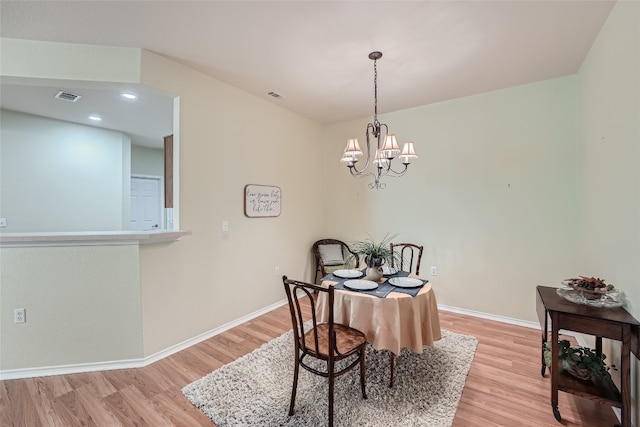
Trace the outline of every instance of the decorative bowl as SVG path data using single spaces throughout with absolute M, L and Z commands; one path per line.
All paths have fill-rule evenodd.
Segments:
M 617 292 L 613 285 L 606 284 L 604 279 L 592 277 L 580 276 L 577 278 L 565 279 L 562 283 L 576 291 L 578 295 L 586 300 L 598 301 L 602 299 L 612 292 Z
M 557 294 L 569 301 L 574 303 L 586 305 L 594 307 L 608 308 L 612 308 L 624 306 L 626 303 L 626 298 L 623 292 L 619 291 L 610 291 L 596 299 L 591 299 L 585 298 L 585 293 L 574 290 L 572 287 L 566 286 L 568 287 L 557 289 Z
M 557 290 L 557 293 L 566 299 L 572 302 L 582 304 L 598 307 L 619 307 L 625 304 L 625 300 L 624 293 L 620 291 L 610 284 L 606 284 L 604 279 L 597 278 L 593 277 L 579 276 L 580 277 L 563 280 L 562 283 L 566 288 Z

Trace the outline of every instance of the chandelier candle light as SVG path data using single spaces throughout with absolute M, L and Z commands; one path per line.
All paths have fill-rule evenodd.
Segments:
M 381 181 L 382 176 L 399 177 L 405 174 L 412 159 L 417 158 L 413 142 L 405 142 L 402 151 L 399 149 L 395 134 L 390 134 L 387 125 L 378 121 L 377 114 L 377 60 L 382 57 L 382 52 L 374 51 L 367 56 L 374 61 L 374 121 L 367 124 L 366 137 L 367 158 L 363 168 L 359 170 L 356 165 L 363 153 L 356 138 L 348 138 L 346 146 L 341 161 L 346 164 L 351 174 L 356 177 L 364 177 L 371 176 L 375 181 L 369 184 L 370 189 L 384 189 L 387 185 Z M 373 160 L 374 170 L 367 171 L 370 164 L 371 154 L 371 141 L 374 137 L 377 142 L 375 156 Z M 398 154 L 404 166 L 401 171 L 397 171 L 392 168 L 392 162 Z

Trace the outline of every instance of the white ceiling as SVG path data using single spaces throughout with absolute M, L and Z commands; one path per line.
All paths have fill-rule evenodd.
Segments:
M 379 114 L 576 73 L 616 1 L 307 1 L 1 1 L 0 7 L 0 33 L 1 37 L 144 48 L 163 55 L 319 123 L 327 124 L 373 115 L 373 64 L 367 55 L 373 50 L 383 51 L 383 56 L 378 62 L 378 95 Z M 3 107 L 9 108 L 23 90 L 12 91 L 4 78 L 0 97 Z M 266 94 L 272 90 L 284 97 L 276 100 Z M 28 97 L 39 97 L 37 90 Z
M 120 131 L 130 135 L 132 144 L 154 148 L 163 148 L 165 136 L 173 134 L 173 111 L 174 97 L 139 85 L 76 82 L 45 80 L 3 78 L 0 84 L 0 108 L 76 123 Z M 61 90 L 81 97 L 75 102 L 57 99 L 55 96 Z M 125 92 L 138 94 L 138 100 L 128 101 L 120 96 Z M 89 115 L 97 115 L 102 118 L 102 122 L 95 122 L 89 119 Z

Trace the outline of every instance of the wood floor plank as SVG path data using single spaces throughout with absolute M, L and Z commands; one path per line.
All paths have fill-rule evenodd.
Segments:
M 8 426 L 12 423 L 10 419 L 11 411 L 9 403 L 9 399 L 7 391 L 7 382 L 0 382 L 0 426 Z
M 35 403 L 31 395 L 27 386 L 28 380 L 19 381 L 14 380 L 8 382 L 6 394 L 8 403 L 9 411 L 8 421 L 11 426 L 29 426 L 38 427 L 43 425 L 35 408 Z
M 132 385 L 122 390 L 121 393 L 122 397 L 130 404 L 148 425 L 153 426 L 160 426 L 171 425 L 171 420 L 162 413 L 156 410 L 153 404 L 149 405 L 147 402 L 146 396 L 142 393 L 138 387 Z
M 25 384 L 33 401 L 38 416 L 43 425 L 61 425 L 63 421 L 57 414 L 53 404 L 55 399 L 45 380 L 41 378 L 30 378 L 25 381 Z
M 130 425 L 133 426 L 144 426 L 149 425 L 143 418 L 141 414 L 137 411 L 135 406 L 123 395 L 122 390 L 107 396 L 104 400 L 105 405 L 108 409 L 107 410 L 118 419 L 119 423 L 126 426 Z
M 61 395 L 65 394 L 73 390 L 73 387 L 69 383 L 65 375 L 56 376 L 42 377 L 40 378 L 46 385 L 52 396 L 57 397 Z
M 105 398 L 115 393 L 104 395 L 104 390 L 100 384 L 96 385 L 90 384 L 92 385 L 87 385 L 78 390 L 77 397 L 79 404 L 83 406 L 90 418 L 99 426 L 114 426 L 123 425 L 119 421 L 117 416 L 109 410 L 109 406 L 105 403 Z
M 171 384 L 164 385 L 164 381 L 158 380 L 159 376 L 152 375 L 153 370 L 141 369 L 125 369 L 121 370 L 104 371 L 104 375 L 108 380 L 115 387 L 118 392 L 130 385 L 134 385 L 140 389 L 148 398 L 152 398 L 153 396 L 166 390 L 166 387 L 171 386 Z
M 181 427 L 202 426 L 212 425 L 211 421 L 201 410 L 193 411 L 193 406 L 189 401 L 185 399 L 180 390 L 175 390 L 160 394 L 153 399 L 153 408 L 157 411 L 162 413 L 169 421 L 171 426 Z
M 183 387 L 214 370 L 243 356 L 283 333 L 291 329 L 289 308 L 285 306 L 263 315 L 141 369 L 128 369 L 19 380 L 0 381 L 0 427 L 143 426 L 216 426 L 204 414 L 190 403 L 181 393 Z M 441 311 L 440 322 L 443 329 L 475 336 L 479 343 L 452 427 L 611 427 L 618 421 L 610 408 L 566 393 L 559 392 L 559 408 L 564 422 L 558 423 L 553 416 L 550 403 L 550 378 L 540 376 L 540 332 L 532 329 Z
M 91 388 L 91 384 L 83 384 L 81 387 L 58 397 L 54 402 L 54 406 L 57 415 L 59 415 L 63 420 L 63 425 L 74 426 L 98 426 L 98 424 L 94 421 L 84 405 L 82 396 Z

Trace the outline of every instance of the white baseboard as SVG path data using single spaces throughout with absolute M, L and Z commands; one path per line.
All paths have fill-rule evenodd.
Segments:
M 526 321 L 518 319 L 502 316 L 496 315 L 465 309 L 443 305 L 438 304 L 438 309 L 444 311 L 445 311 L 486 319 L 519 326 L 536 329 L 540 329 L 539 323 L 535 322 Z
M 284 299 L 275 303 L 230 322 L 151 355 L 140 359 L 135 359 L 105 362 L 88 363 L 35 368 L 0 370 L 0 380 L 5 380 L 89 372 L 106 370 L 139 368 L 144 367 L 212 337 L 248 321 L 258 317 L 286 304 L 288 300 Z M 442 305 L 438 305 L 439 310 L 447 311 L 461 314 L 529 328 L 540 329 L 540 325 L 536 322 L 531 322 L 513 318 Z M 579 334 L 563 331 L 568 335 L 575 336 L 580 345 L 585 345 L 584 340 Z
M 235 327 L 269 312 L 286 304 L 287 304 L 287 300 L 283 299 L 262 309 L 256 311 L 230 322 L 206 332 L 156 353 L 143 359 L 144 361 L 144 367 L 148 365 L 194 345 Z
M 81 373 L 108 370 L 138 368 L 142 368 L 171 355 L 212 337 L 232 328 L 269 312 L 287 303 L 287 300 L 283 299 L 262 309 L 246 315 L 233 321 L 199 335 L 144 358 L 106 362 L 86 363 L 71 365 L 64 365 L 47 367 L 31 368 L 0 370 L 0 380 L 19 379 L 37 377 Z
M 63 365 L 46 367 L 30 368 L 4 370 L 0 371 L 0 380 L 22 379 L 27 378 L 70 374 L 108 370 L 137 368 L 142 367 L 142 359 L 132 359 L 128 360 L 124 360 L 104 362 L 87 363 L 72 365 Z
M 438 304 L 438 309 L 441 310 L 474 317 L 482 318 L 499 322 L 540 330 L 540 324 L 536 322 L 527 321 L 508 317 L 490 314 L 481 312 L 442 305 Z M 580 346 L 588 346 L 582 334 L 572 331 L 560 330 L 559 333 L 565 335 L 573 336 Z

